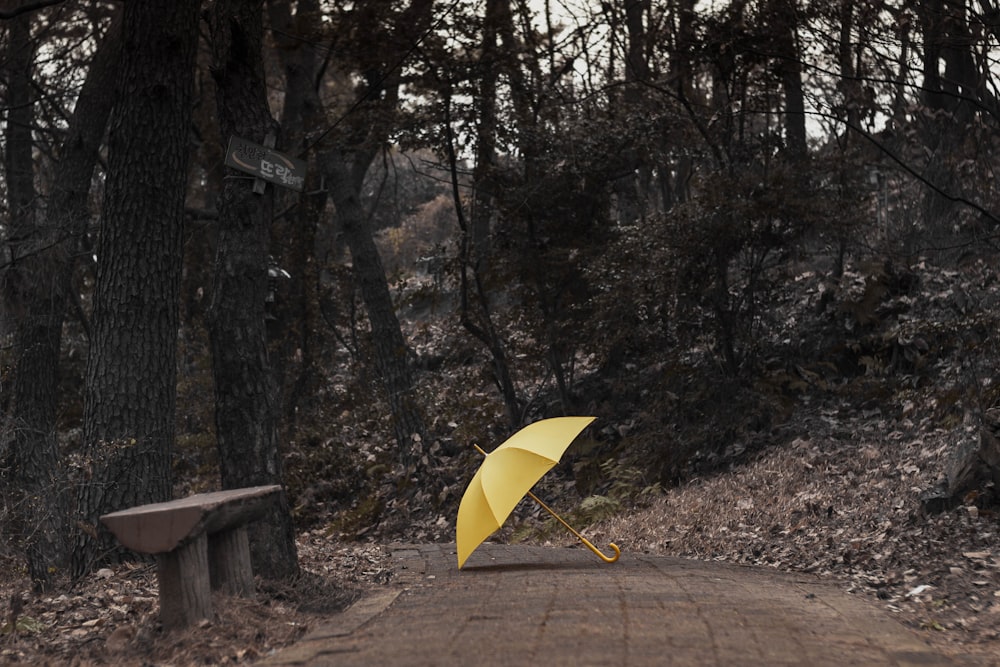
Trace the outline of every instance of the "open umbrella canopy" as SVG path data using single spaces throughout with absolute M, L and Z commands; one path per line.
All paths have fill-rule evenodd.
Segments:
M 538 480 L 559 461 L 564 452 L 581 431 L 593 421 L 595 417 L 559 417 L 536 422 L 520 430 L 489 454 L 471 481 L 461 501 L 457 517 L 456 536 L 459 569 L 463 566 L 467 558 L 486 538 L 500 527 L 518 503 Z

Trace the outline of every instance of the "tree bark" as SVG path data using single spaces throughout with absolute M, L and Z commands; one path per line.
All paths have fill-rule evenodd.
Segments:
M 300 408 L 308 410 L 321 374 L 318 359 L 323 347 L 319 329 L 319 268 L 316 253 L 316 237 L 327 199 L 315 156 L 307 153 L 309 134 L 327 123 L 317 89 L 317 49 L 311 44 L 305 44 L 296 36 L 312 34 L 321 13 L 316 0 L 298 0 L 293 16 L 289 3 L 282 0 L 270 0 L 268 6 L 273 35 L 285 74 L 285 97 L 281 117 L 281 124 L 286 147 L 291 153 L 309 161 L 305 193 L 276 193 L 276 209 L 285 212 L 273 221 L 271 231 L 271 253 L 278 265 L 289 270 L 290 277 L 280 282 L 271 309 L 273 315 L 268 328 L 273 373 L 281 397 L 282 432 L 294 435 Z
M 845 141 L 851 143 L 853 139 L 851 128 L 860 128 L 862 93 L 860 83 L 857 79 L 854 64 L 854 53 L 852 41 L 854 30 L 854 12 L 856 3 L 852 0 L 841 0 L 840 12 L 840 34 L 838 44 L 838 63 L 842 77 L 839 86 L 843 96 L 847 126 L 845 133 Z
M 959 180 L 951 168 L 953 161 L 960 159 L 959 153 L 964 149 L 963 140 L 969 124 L 974 119 L 979 86 L 977 81 L 971 50 L 972 39 L 968 22 L 965 3 L 945 3 L 941 0 L 917 3 L 924 39 L 922 59 L 924 80 L 923 87 L 924 102 L 931 111 L 947 113 L 931 114 L 926 122 L 923 137 L 924 145 L 929 158 L 923 174 L 938 190 L 926 190 L 923 206 L 926 224 L 937 228 L 946 236 L 952 226 L 955 202 L 943 196 L 940 191 L 961 190 Z M 942 60 L 945 66 L 944 76 L 939 70 Z
M 229 489 L 281 483 L 282 467 L 278 443 L 279 400 L 270 368 L 266 336 L 265 301 L 268 290 L 269 234 L 274 202 L 274 185 L 266 186 L 262 195 L 253 193 L 251 178 L 228 177 L 218 203 L 219 231 L 212 300 L 208 320 L 215 385 L 217 438 L 223 489 Z M 278 132 L 268 107 L 261 52 L 263 0 L 217 0 L 209 17 L 218 113 L 223 143 L 232 135 L 264 145 L 266 136 Z M 288 578 L 298 573 L 296 545 L 287 497 L 283 494 L 266 517 L 250 526 L 251 556 L 255 573 L 267 578 Z
M 473 172 L 473 197 L 469 220 L 469 241 L 470 258 L 476 270 L 487 265 L 490 245 L 491 226 L 495 204 L 495 191 L 497 184 L 493 182 L 496 170 L 497 110 L 497 84 L 501 69 L 497 39 L 500 21 L 504 12 L 509 13 L 509 0 L 487 0 L 483 25 L 483 37 L 478 72 L 479 78 L 477 95 L 474 102 L 478 109 L 478 121 L 476 127 L 476 157 Z
M 803 160 L 807 155 L 807 141 L 805 117 L 805 106 L 802 79 L 802 56 L 799 49 L 797 8 L 794 0 L 776 0 L 773 10 L 776 31 L 777 68 L 780 73 L 785 100 L 785 130 L 788 153 L 793 160 Z
M 424 430 L 423 419 L 415 395 L 407 345 L 402 333 L 389 290 L 384 269 L 360 200 L 360 179 L 351 175 L 348 162 L 339 151 L 326 156 L 324 167 L 338 219 L 350 249 L 353 263 L 353 273 L 365 304 L 372 330 L 374 362 L 385 391 L 393 419 L 394 432 L 400 451 L 400 461 L 406 466 L 413 461 L 412 451 L 415 441 L 423 440 Z M 373 153 L 367 158 L 356 158 L 354 165 L 355 173 L 363 174 L 371 162 Z
M 320 158 L 338 220 L 351 251 L 354 275 L 366 306 L 372 329 L 375 365 L 388 398 L 401 463 L 408 465 L 413 462 L 414 443 L 424 440 L 424 422 L 415 394 L 408 349 L 396 316 L 386 277 L 367 217 L 361 203 L 361 189 L 370 164 L 389 138 L 389 127 L 386 122 L 398 105 L 401 81 L 400 68 L 402 60 L 429 25 L 433 0 L 412 0 L 409 6 L 395 17 L 391 30 L 385 30 L 378 24 L 385 19 L 377 13 L 390 5 L 362 4 L 355 10 L 359 15 L 356 29 L 359 33 L 378 36 L 378 41 L 372 43 L 356 65 L 360 70 L 362 82 L 349 109 L 369 111 L 348 119 L 347 127 L 339 138 L 337 148 L 324 150 Z
M 74 112 L 54 170 L 53 189 L 41 224 L 26 232 L 24 253 L 11 268 L 21 292 L 12 296 L 14 308 L 19 314 L 15 341 L 16 369 L 8 424 L 13 425 L 12 444 L 20 488 L 24 502 L 23 524 L 36 530 L 25 545 L 30 577 L 39 588 L 48 588 L 53 571 L 63 566 L 67 551 L 67 502 L 64 477 L 60 465 L 57 434 L 58 370 L 63 319 L 72 291 L 71 279 L 75 264 L 72 251 L 85 231 L 89 216 L 87 202 L 93 172 L 111 108 L 118 59 L 120 24 L 115 20 L 96 53 L 74 107 Z
M 47 381 L 55 372 L 54 366 L 38 363 L 40 348 L 50 343 L 47 337 L 31 339 L 37 321 L 32 312 L 32 294 L 40 277 L 34 270 L 32 256 L 37 249 L 38 228 L 36 224 L 33 147 L 31 130 L 34 120 L 32 85 L 35 51 L 31 36 L 31 14 L 26 14 L 9 20 L 4 58 L 6 66 L 7 114 L 4 157 L 7 207 L 10 213 L 7 249 L 9 265 L 2 282 L 6 305 L 17 318 L 16 341 L 17 366 L 14 371 L 13 396 L 5 427 L 10 430 L 15 486 L 12 500 L 17 520 L 12 536 L 25 553 L 31 578 L 38 588 L 45 588 L 49 579 L 48 568 L 57 562 L 59 510 L 54 498 L 53 469 L 46 466 L 58 460 L 56 444 L 50 433 L 36 431 L 34 423 L 46 421 L 54 412 L 48 392 L 52 383 Z M 27 374 L 33 367 L 44 375 L 34 378 Z M 57 557 L 50 561 L 46 553 Z
M 84 415 L 84 448 L 90 476 L 79 493 L 80 527 L 73 553 L 73 571 L 78 575 L 87 571 L 107 548 L 114 555 L 120 553 L 98 523 L 99 515 L 135 505 L 168 500 L 172 493 L 171 456 L 175 436 L 176 364 L 179 289 L 182 261 L 182 232 L 192 107 L 193 74 L 198 33 L 199 0 L 182 0 L 166 3 L 155 0 L 134 0 L 124 4 L 122 58 L 117 99 L 110 124 L 109 164 L 99 250 Z

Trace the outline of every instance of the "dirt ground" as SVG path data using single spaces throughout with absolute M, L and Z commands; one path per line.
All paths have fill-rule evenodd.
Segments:
M 320 533 L 299 536 L 299 553 L 303 574 L 298 581 L 280 585 L 259 581 L 256 600 L 213 596 L 215 618 L 182 631 L 166 632 L 159 626 L 156 577 L 154 565 L 124 565 L 114 569 L 102 569 L 72 589 L 36 596 L 29 594 L 25 582 L 3 576 L 0 585 L 6 623 L 0 636 L 0 665 L 88 666 L 93 665 L 223 665 L 248 664 L 298 640 L 316 622 L 347 607 L 371 588 L 389 581 L 388 557 L 382 548 L 368 544 L 343 544 Z M 16 620 L 17 632 L 9 632 L 15 598 L 24 601 Z

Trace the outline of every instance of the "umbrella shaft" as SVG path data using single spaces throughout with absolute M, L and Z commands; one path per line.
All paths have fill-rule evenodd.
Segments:
M 611 557 L 606 556 L 596 547 L 571 526 L 542 501 L 529 490 L 526 494 L 558 521 L 587 547 L 607 563 L 615 562 L 618 558 L 620 554 L 619 548 L 613 543 L 609 544 L 615 555 Z

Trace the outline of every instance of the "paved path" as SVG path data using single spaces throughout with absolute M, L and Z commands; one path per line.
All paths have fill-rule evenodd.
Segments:
M 813 577 L 724 564 L 627 553 L 615 564 L 604 564 L 586 550 L 484 544 L 473 554 L 462 571 L 457 570 L 453 545 L 393 546 L 394 585 L 369 596 L 316 629 L 298 643 L 263 662 L 270 667 L 305 665 L 425 666 L 430 665 L 545 665 L 808 666 L 873 666 L 986 665 L 944 657 L 878 607 Z

